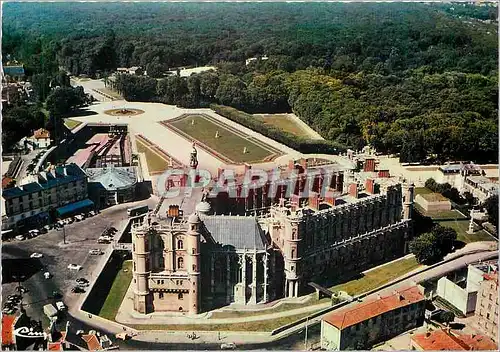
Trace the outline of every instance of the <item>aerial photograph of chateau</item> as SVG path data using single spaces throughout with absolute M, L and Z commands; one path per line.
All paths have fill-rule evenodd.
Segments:
M 378 351 L 499 350 L 498 236 L 499 144 L 498 6 L 496 1 L 400 2 L 82 2 L 3 2 L 1 47 L 2 185 L 1 194 L 2 350 L 81 351 L 128 350 L 373 350 Z

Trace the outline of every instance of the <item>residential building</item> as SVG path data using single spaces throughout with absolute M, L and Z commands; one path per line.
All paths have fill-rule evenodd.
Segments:
M 365 349 L 380 341 L 389 339 L 400 334 L 423 324 L 426 301 L 423 292 L 423 286 L 413 286 L 401 289 L 388 296 L 375 298 L 361 303 L 352 303 L 347 307 L 336 310 L 324 316 L 321 322 L 321 349 L 330 350 Z
M 51 144 L 50 132 L 43 128 L 39 128 L 41 129 L 36 130 L 32 136 L 28 138 L 28 142 L 29 141 L 34 145 L 35 149 L 37 149 L 48 148 Z
M 484 279 L 483 275 L 493 272 L 497 270 L 496 262 L 487 262 L 483 263 L 469 264 L 466 278 L 459 277 L 458 280 L 450 275 L 451 276 L 439 278 L 437 285 L 437 295 L 447 301 L 459 310 L 465 315 L 471 314 L 476 310 L 477 296 L 481 283 Z
M 31 226 L 46 222 L 50 218 L 55 218 L 61 216 L 68 215 L 68 210 L 76 211 L 82 208 L 88 207 L 93 205 L 91 201 L 87 199 L 88 195 L 87 184 L 87 176 L 81 168 L 74 164 L 70 164 L 53 168 L 49 171 L 44 171 L 32 176 L 25 184 L 3 190 L 2 195 L 2 230 L 12 229 L 21 230 L 25 227 Z
M 481 335 L 469 334 L 464 334 L 448 329 L 439 329 L 421 334 L 416 334 L 411 337 L 411 344 L 412 350 L 427 351 L 431 351 L 448 350 L 452 351 L 465 350 L 498 350 L 498 345 L 490 337 Z
M 498 310 L 499 306 L 498 287 L 498 271 L 483 274 L 484 279 L 480 284 L 477 301 L 475 316 L 475 326 L 486 335 L 492 338 L 496 342 L 498 342 L 498 325 L 499 317 Z

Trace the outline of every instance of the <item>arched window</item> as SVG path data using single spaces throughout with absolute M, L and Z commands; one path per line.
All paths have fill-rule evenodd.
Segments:
M 194 263 L 192 266 L 192 270 L 195 271 L 196 271 L 196 266 Z
M 178 296 L 178 300 L 183 300 L 183 293 L 179 293 Z
M 184 261 L 182 257 L 179 257 L 177 260 L 177 267 L 178 269 L 182 269 L 183 267 Z
M 177 243 L 177 249 L 183 249 L 183 242 L 182 240 L 178 240 Z
M 295 249 L 292 249 L 291 254 L 291 258 L 295 258 Z

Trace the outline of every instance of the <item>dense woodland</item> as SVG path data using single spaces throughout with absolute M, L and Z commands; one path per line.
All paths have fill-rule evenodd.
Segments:
M 161 102 L 191 107 L 208 106 L 213 103 L 234 107 L 247 113 L 266 112 L 294 112 L 332 143 L 357 149 L 369 143 L 382 152 L 400 154 L 401 161 L 422 161 L 429 157 L 439 157 L 440 161 L 457 159 L 483 162 L 497 160 L 498 129 L 497 28 L 497 7 L 447 4 L 374 3 L 370 4 L 312 3 L 216 3 L 194 4 L 186 3 L 114 4 L 76 3 L 70 4 L 8 3 L 3 6 L 3 61 L 14 58 L 25 63 L 28 75 L 54 76 L 61 67 L 70 74 L 106 77 L 118 67 L 143 66 L 151 77 L 118 76 L 114 85 L 128 100 Z M 216 65 L 218 70 L 194 75 L 186 79 L 175 76 L 163 77 L 166 71 L 173 67 Z M 265 56 L 269 58 L 245 65 L 245 58 Z

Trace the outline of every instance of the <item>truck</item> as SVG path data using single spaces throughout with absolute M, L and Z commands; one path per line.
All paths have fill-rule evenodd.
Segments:
M 45 314 L 49 319 L 50 320 L 56 321 L 57 319 L 58 310 L 55 308 L 53 304 L 48 304 L 43 307 L 43 310 Z
M 149 207 L 146 205 L 140 205 L 127 209 L 127 215 L 130 217 L 136 216 L 147 213 L 149 211 Z

